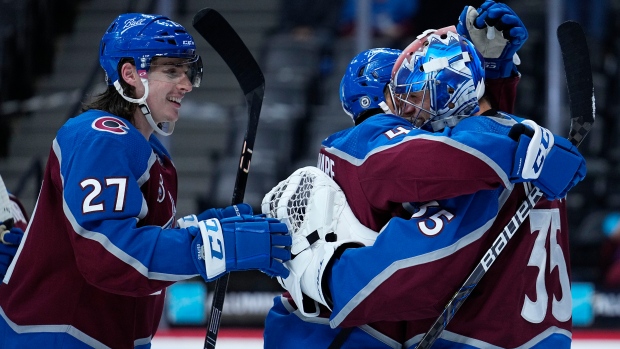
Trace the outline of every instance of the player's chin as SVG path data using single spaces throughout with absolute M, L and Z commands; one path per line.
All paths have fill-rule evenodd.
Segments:
M 173 122 L 178 120 L 179 118 L 181 105 L 179 104 L 172 104 L 171 102 L 171 107 L 167 109 L 166 117 L 167 121 Z

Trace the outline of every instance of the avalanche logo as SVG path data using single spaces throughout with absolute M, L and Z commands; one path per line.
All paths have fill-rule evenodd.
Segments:
M 91 125 L 93 129 L 100 131 L 108 132 L 121 135 L 122 134 L 127 134 L 129 128 L 125 122 L 117 118 L 109 116 L 101 117 L 93 121 L 92 125 Z

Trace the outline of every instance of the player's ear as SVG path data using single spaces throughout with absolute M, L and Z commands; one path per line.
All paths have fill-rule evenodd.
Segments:
M 119 74 L 122 87 L 123 85 L 124 94 L 132 98 L 139 98 L 139 96 L 143 96 L 145 92 L 145 88 L 140 77 L 137 72 L 135 65 L 129 62 L 124 62 L 119 69 Z
M 126 63 L 123 63 L 119 70 L 121 79 L 125 81 L 128 84 L 134 87 L 141 83 L 135 67 L 132 63 L 128 62 L 124 62 Z

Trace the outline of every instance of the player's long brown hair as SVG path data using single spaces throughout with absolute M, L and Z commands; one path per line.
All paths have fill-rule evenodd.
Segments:
M 133 124 L 134 114 L 138 106 L 136 103 L 133 103 L 126 100 L 119 94 L 113 85 L 108 85 L 107 89 L 103 92 L 92 97 L 92 101 L 83 105 L 82 112 L 93 109 L 102 110 L 123 118 L 127 120 Z M 122 79 L 119 79 L 122 88 L 125 95 L 135 98 L 135 88 L 127 83 Z M 129 62 L 133 63 L 133 59 L 122 59 L 119 63 L 118 67 L 120 68 L 124 63 Z

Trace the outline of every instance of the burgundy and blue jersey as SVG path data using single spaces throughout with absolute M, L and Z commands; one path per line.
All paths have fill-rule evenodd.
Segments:
M 99 111 L 91 110 L 67 121 L 57 134 L 50 151 L 40 194 L 21 245 L 0 287 L 0 348 L 148 348 L 161 318 L 166 287 L 174 282 L 198 276 L 190 254 L 191 235 L 184 229 L 174 229 L 177 189 L 177 173 L 169 155 L 154 135 L 148 140 L 127 120 Z
M 506 136 L 512 125 L 522 119 L 500 113 L 495 115 L 468 117 L 454 127 L 437 133 L 429 133 L 413 128 L 406 120 L 392 115 L 376 115 L 356 126 L 330 136 L 323 142 L 318 165 L 341 186 L 355 215 L 364 225 L 381 232 L 372 246 L 347 249 L 334 261 L 327 278 L 333 304 L 331 313 L 325 307 L 319 317 L 303 317 L 287 293 L 277 299 L 266 320 L 265 348 L 317 347 L 326 349 L 342 328 L 355 328 L 341 348 L 414 348 L 514 215 L 532 187 L 527 183 L 513 184 L 509 179 L 517 143 Z M 543 198 L 538 203 L 435 343 L 434 348 L 570 348 L 572 334 L 569 246 L 565 200 L 548 201 Z

